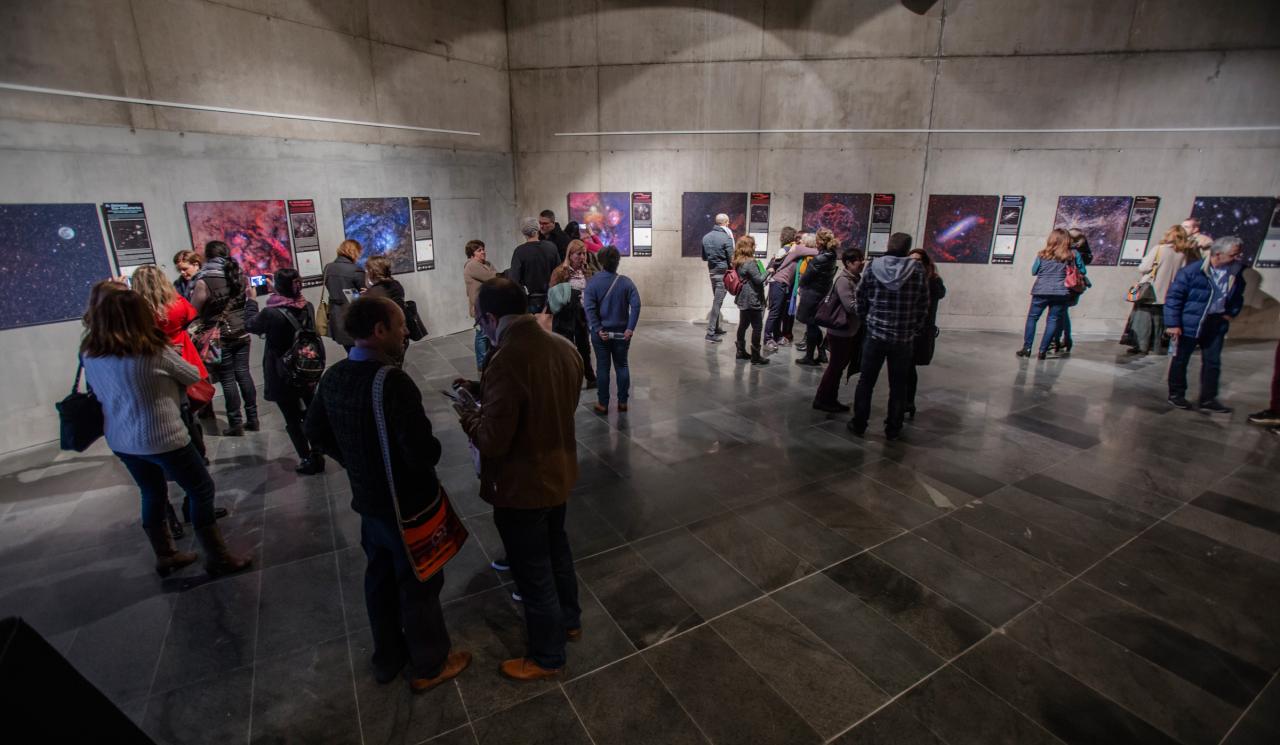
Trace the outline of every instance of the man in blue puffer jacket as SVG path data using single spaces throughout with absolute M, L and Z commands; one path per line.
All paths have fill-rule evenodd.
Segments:
M 1185 397 L 1187 389 L 1187 366 L 1197 346 L 1202 350 L 1202 362 L 1199 407 L 1202 412 L 1229 414 L 1232 410 L 1217 401 L 1221 354 L 1230 319 L 1238 315 L 1243 307 L 1245 281 L 1241 276 L 1243 248 L 1241 238 L 1230 236 L 1214 240 L 1209 256 L 1199 263 L 1189 265 L 1180 270 L 1169 289 L 1163 311 L 1167 332 L 1177 346 L 1169 373 L 1169 404 L 1181 409 L 1192 409 Z

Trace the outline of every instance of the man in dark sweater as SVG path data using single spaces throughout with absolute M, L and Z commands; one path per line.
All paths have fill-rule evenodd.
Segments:
M 356 343 L 348 358 L 329 368 L 322 377 L 307 415 L 305 430 L 311 444 L 346 467 L 352 490 L 351 508 L 361 515 L 361 544 L 366 554 L 365 597 L 374 643 L 373 665 L 376 681 L 387 684 L 408 664 L 411 690 L 422 692 L 458 675 L 472 660 L 469 652 L 452 652 L 439 597 L 444 580 L 442 569 L 425 582 L 419 582 L 409 562 L 387 478 L 373 405 L 373 382 L 380 369 L 389 365 L 402 348 L 407 334 L 403 312 L 389 298 L 369 297 L 351 302 L 342 321 Z M 384 379 L 383 400 L 392 471 L 401 515 L 415 515 L 430 504 L 440 488 L 434 468 L 442 451 L 424 411 L 419 391 L 409 375 L 394 366 Z
M 559 263 L 557 249 L 554 243 L 539 237 L 539 222 L 532 218 L 525 218 L 521 223 L 521 234 L 526 240 L 514 250 L 510 267 L 504 276 L 523 288 L 528 296 L 528 313 L 539 313 L 544 309 L 551 274 Z
M 558 254 L 558 263 L 563 263 L 571 239 L 556 220 L 555 212 L 548 210 L 543 210 L 539 216 L 538 221 L 540 236 L 543 240 L 550 242 L 556 247 Z

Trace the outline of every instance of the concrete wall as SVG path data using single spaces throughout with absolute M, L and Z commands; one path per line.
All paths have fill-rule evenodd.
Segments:
M 555 132 L 627 130 L 782 128 L 1042 128 L 1280 124 L 1280 54 L 1273 31 L 1280 22 L 1280 4 L 1266 0 L 1242 0 L 1214 5 L 1186 0 L 945 0 L 920 17 L 891 0 L 711 1 L 550 0 L 507 4 L 518 209 L 525 214 L 548 206 L 563 212 L 567 191 L 654 191 L 655 255 L 623 262 L 640 287 L 648 317 L 695 318 L 705 313 L 710 298 L 702 262 L 679 257 L 680 204 L 683 191 L 772 191 L 772 244 L 783 224 L 798 225 L 804 191 L 894 192 L 899 202 L 893 228 L 921 236 L 928 193 L 1022 194 L 1028 198 L 1016 262 L 1013 266 L 945 265 L 942 271 L 951 291 L 941 308 L 942 326 L 1020 330 L 1026 311 L 1030 263 L 1051 228 L 1058 195 L 1159 195 L 1163 200 L 1156 224 L 1162 229 L 1188 215 L 1194 195 L 1280 195 L 1280 134 L 1095 135 L 791 135 L 554 137 Z M 1077 331 L 1116 334 L 1130 310 L 1122 295 L 1136 275 L 1132 268 L 1091 269 L 1095 287 L 1071 314 Z M 1250 271 L 1249 313 L 1236 326 L 1236 335 L 1275 336 L 1280 270 Z

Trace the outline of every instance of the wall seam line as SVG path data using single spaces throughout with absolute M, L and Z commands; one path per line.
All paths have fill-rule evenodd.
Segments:
M 934 124 L 934 114 L 939 77 L 941 68 L 946 16 L 946 0 L 942 0 L 941 6 L 937 46 L 937 56 L 934 62 L 935 68 L 931 87 L 927 128 L 932 129 Z M 918 197 L 917 218 L 915 225 L 915 237 L 922 239 L 923 222 L 927 202 L 926 193 L 927 179 L 929 171 L 930 151 L 933 133 L 929 131 L 926 135 L 924 147 L 922 173 Z M 915 244 L 923 248 L 922 240 Z

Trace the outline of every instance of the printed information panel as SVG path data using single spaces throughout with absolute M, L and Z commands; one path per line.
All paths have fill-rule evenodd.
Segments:
M 304 287 L 313 287 L 322 284 L 322 264 L 314 201 L 310 199 L 289 199 L 287 203 L 290 227 L 298 270 Z
M 653 221 L 652 208 L 653 196 L 651 192 L 633 192 L 631 197 L 632 219 L 632 255 L 638 257 L 652 257 L 652 227 Z
M 112 249 L 118 273 L 130 277 L 139 266 L 156 264 L 155 256 L 143 203 L 103 203 L 101 207 Z
M 1255 262 L 1255 267 L 1262 268 L 1273 268 L 1280 267 L 1280 199 L 1277 199 L 1277 205 L 1273 210 L 1269 225 Z
M 1119 261 L 1120 266 L 1136 266 L 1140 264 L 1147 250 L 1160 200 L 1157 196 L 1136 196 L 1134 200 Z
M 887 249 L 887 242 L 892 230 L 892 224 L 896 199 L 894 194 L 873 194 L 871 211 L 870 232 L 867 252 L 869 256 L 883 255 Z
M 761 259 L 767 258 L 767 253 L 770 207 L 770 193 L 752 193 L 749 200 L 748 223 L 748 234 L 755 239 L 755 257 Z
M 997 218 L 996 230 L 991 259 L 991 264 L 1013 264 L 1015 252 L 1025 205 L 1025 196 L 1002 196 Z
M 435 266 L 431 203 L 429 197 L 411 197 L 411 206 L 416 268 L 419 271 L 432 270 Z

